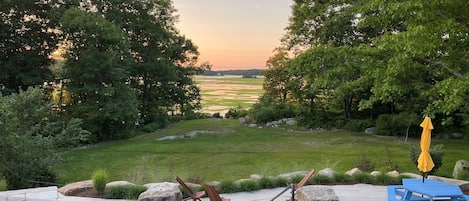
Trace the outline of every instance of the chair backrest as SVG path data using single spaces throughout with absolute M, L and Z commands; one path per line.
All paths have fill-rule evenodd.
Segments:
M 205 185 L 205 190 L 206 190 L 209 197 L 210 201 L 222 201 L 222 199 L 216 190 L 214 186 L 206 184 Z
M 188 195 L 192 197 L 194 194 L 192 190 L 177 176 L 176 178 L 177 182 L 181 185 L 184 190 L 185 192 L 186 190 L 186 193 L 190 194 Z
M 297 189 L 304 186 L 310 178 L 311 178 L 315 171 L 315 169 L 313 169 L 309 171 L 298 184 L 295 184 L 295 189 Z

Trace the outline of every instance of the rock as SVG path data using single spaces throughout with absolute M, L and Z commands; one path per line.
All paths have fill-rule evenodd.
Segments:
M 362 173 L 362 171 L 358 168 L 354 168 L 350 170 L 349 170 L 344 174 L 351 176 L 352 176 Z
M 134 186 L 136 185 L 132 183 L 127 181 L 115 181 L 107 183 L 105 187 L 105 191 L 109 190 L 110 188 L 122 186 Z
M 400 175 L 398 171 L 394 170 L 395 171 L 391 171 L 385 174 L 391 177 L 396 178 L 400 176 L 398 175 Z
M 330 168 L 327 168 L 323 169 L 317 172 L 318 175 L 328 176 L 326 177 L 330 178 L 334 178 L 335 174 L 337 174 L 337 172 Z
M 338 197 L 335 193 L 333 189 L 331 187 L 327 186 L 313 185 L 315 186 L 305 186 L 301 188 L 297 189 L 296 195 L 298 195 L 294 198 L 299 201 L 339 201 Z
M 461 174 L 463 172 L 469 172 L 469 161 L 465 160 L 458 160 L 455 165 L 455 166 L 453 170 L 453 178 L 458 178 L 459 174 Z
M 161 141 L 172 140 L 178 139 L 182 139 L 184 137 L 180 136 L 164 136 L 166 137 L 162 137 L 157 140 Z
M 463 139 L 464 137 L 465 136 L 461 133 L 452 133 L 451 136 L 453 139 Z
M 81 193 L 86 191 L 93 190 L 93 184 L 92 180 L 85 180 L 87 181 L 82 181 L 68 184 L 58 189 L 59 190 L 57 191 L 66 196 L 72 196 L 77 195 Z
M 307 171 L 295 171 L 297 172 L 286 173 L 278 175 L 279 178 L 281 178 L 289 180 L 293 178 L 294 177 L 299 176 L 303 177 L 309 172 Z
M 259 180 L 264 176 L 262 175 L 256 174 L 252 174 L 251 176 L 250 174 L 250 179 L 255 180 Z
M 375 127 L 369 127 L 371 128 L 367 128 L 365 129 L 365 133 L 369 134 L 373 134 L 375 130 Z
M 289 118 L 288 120 L 287 118 L 286 125 L 290 126 L 293 126 L 297 124 L 297 121 L 295 119 L 291 118 Z
M 147 189 L 147 190 L 139 195 L 138 200 L 139 201 L 180 201 L 182 198 L 182 194 L 179 187 L 179 184 L 175 183 L 171 183 L 166 182 L 162 183 L 153 183 L 143 185 L 148 188 Z
M 246 122 L 246 118 L 242 117 L 238 119 L 241 124 L 245 123 Z
M 370 174 L 371 176 L 376 177 L 381 175 L 383 174 L 379 171 L 372 171 Z
M 257 124 L 249 124 L 248 127 L 251 128 L 256 128 L 257 126 Z

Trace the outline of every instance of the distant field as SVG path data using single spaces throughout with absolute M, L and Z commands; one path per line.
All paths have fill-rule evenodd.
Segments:
M 201 100 L 202 108 L 201 112 L 213 114 L 218 112 L 223 115 L 231 108 L 249 109 L 252 104 L 256 102 L 259 96 L 263 94 L 262 83 L 263 85 L 263 78 L 243 78 L 240 76 L 196 76 L 195 78 L 197 86 L 201 89 L 202 102 Z

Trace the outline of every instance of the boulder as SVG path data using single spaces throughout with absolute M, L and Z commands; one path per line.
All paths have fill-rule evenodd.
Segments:
M 68 184 L 58 189 L 58 192 L 66 196 L 74 196 L 84 192 L 87 191 L 93 190 L 93 184 L 92 180 L 85 180 L 87 181 L 82 181 Z
M 399 177 L 400 173 L 397 171 L 396 170 L 388 172 L 385 174 L 391 177 L 395 178 Z
M 337 196 L 332 188 L 328 186 L 312 185 L 314 186 L 305 186 L 301 188 L 297 189 L 295 200 L 302 201 L 339 201 L 338 196 Z
M 463 172 L 469 172 L 469 161 L 465 160 L 458 160 L 455 165 L 454 169 L 453 170 L 453 178 L 458 178 L 459 174 L 461 174 Z
M 147 189 L 147 190 L 139 195 L 138 200 L 139 201 L 180 201 L 182 198 L 182 194 L 179 187 L 179 184 L 175 183 L 171 183 L 166 182 L 162 183 L 153 183 L 143 185 L 148 188 Z
M 362 173 L 362 171 L 358 168 L 354 168 L 350 170 L 349 170 L 344 174 L 351 176 L 352 176 Z
M 376 177 L 381 175 L 383 174 L 379 171 L 372 171 L 370 174 L 371 176 Z
M 375 130 L 375 127 L 369 127 L 371 128 L 366 128 L 365 131 L 365 133 L 370 134 L 374 134 Z
M 125 186 L 134 186 L 136 185 L 132 183 L 127 181 L 115 181 L 107 183 L 105 187 L 105 191 L 107 191 L 112 188 L 114 187 Z
M 251 176 L 250 174 L 250 179 L 253 180 L 260 180 L 263 176 L 264 175 L 256 174 L 252 174 Z
M 330 168 L 327 168 L 323 169 L 317 172 L 317 175 L 321 175 L 326 176 L 329 178 L 334 178 L 335 174 L 337 174 L 337 172 Z
M 281 174 L 277 176 L 280 178 L 281 178 L 289 180 L 293 178 L 294 177 L 299 176 L 303 177 L 309 172 L 307 171 L 296 171 L 294 172 Z

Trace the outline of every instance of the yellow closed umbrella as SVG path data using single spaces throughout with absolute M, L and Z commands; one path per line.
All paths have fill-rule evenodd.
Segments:
M 418 159 L 418 169 L 422 172 L 424 173 L 423 180 L 425 177 L 425 173 L 429 172 L 433 169 L 434 165 L 434 163 L 429 152 L 431 141 L 431 131 L 433 127 L 431 120 L 429 117 L 425 117 L 424 121 L 419 125 L 423 128 L 423 130 L 421 136 L 421 140 L 420 144 L 421 148 L 421 152 Z

